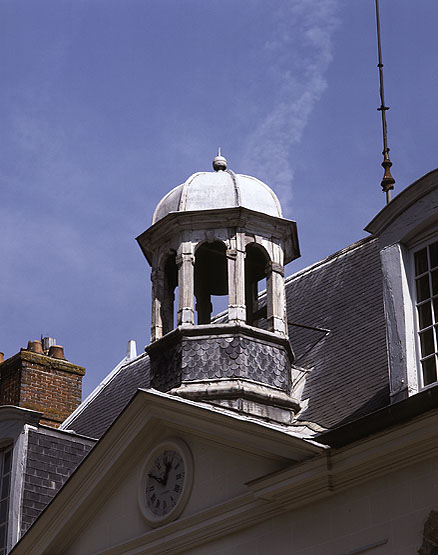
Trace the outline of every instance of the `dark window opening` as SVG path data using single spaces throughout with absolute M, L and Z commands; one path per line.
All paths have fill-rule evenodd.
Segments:
M 7 538 L 9 514 L 9 500 L 12 466 L 12 446 L 3 449 L 2 453 L 0 467 L 1 465 L 0 476 L 0 555 L 5 555 L 7 551 Z
M 225 245 L 219 241 L 215 241 L 210 243 L 203 243 L 196 251 L 195 260 L 194 283 L 194 289 L 196 301 L 196 324 L 207 324 L 211 323 L 211 317 L 212 313 L 219 312 L 228 306 L 228 279 L 226 249 Z
M 177 303 L 175 303 L 175 293 L 177 293 L 178 281 L 178 270 L 176 262 L 176 253 L 169 255 L 164 265 L 164 272 L 163 295 L 161 302 L 161 316 L 163 331 L 163 335 L 174 329 L 176 320 Z
M 259 292 L 267 287 L 267 272 L 266 270 L 269 259 L 267 253 L 256 245 L 250 244 L 246 247 L 245 270 L 245 293 L 246 315 L 246 323 L 251 326 L 258 327 L 261 319 L 266 319 L 267 315 L 266 296 L 263 302 L 259 302 Z

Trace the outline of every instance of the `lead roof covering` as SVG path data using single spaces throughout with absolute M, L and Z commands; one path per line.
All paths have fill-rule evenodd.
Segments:
M 236 174 L 230 170 L 214 172 L 198 172 L 189 177 L 186 182 L 174 188 L 161 199 L 154 212 L 152 222 L 154 224 L 172 212 L 219 209 L 237 207 L 241 206 L 256 211 L 276 217 L 282 217 L 281 207 L 277 197 L 271 188 L 257 178 L 240 174 Z

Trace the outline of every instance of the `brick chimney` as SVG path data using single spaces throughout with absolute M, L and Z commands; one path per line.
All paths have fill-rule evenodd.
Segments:
M 82 379 L 86 370 L 82 367 L 68 362 L 64 357 L 64 351 L 62 346 L 56 345 L 56 341 L 52 338 L 45 338 L 41 341 L 29 341 L 27 349 L 21 349 L 19 353 L 6 360 L 0 362 L 0 405 L 12 405 L 37 411 L 42 413 L 41 424 L 57 427 L 74 411 L 81 402 L 82 390 Z

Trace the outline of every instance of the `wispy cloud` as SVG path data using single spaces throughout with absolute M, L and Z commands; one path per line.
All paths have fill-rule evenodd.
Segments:
M 332 58 L 332 36 L 338 25 L 337 12 L 340 0 L 291 0 L 284 3 L 275 13 L 275 36 L 264 47 L 264 65 L 271 68 L 265 78 L 272 80 L 274 92 L 271 99 L 266 102 L 267 110 L 261 117 L 260 122 L 249 136 L 245 144 L 243 167 L 258 167 L 257 175 L 273 186 L 280 197 L 285 213 L 291 200 L 294 171 L 291 153 L 293 145 L 299 143 L 314 107 L 327 87 L 325 75 Z

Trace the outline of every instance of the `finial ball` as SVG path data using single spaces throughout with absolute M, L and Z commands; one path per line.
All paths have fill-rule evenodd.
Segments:
M 212 164 L 213 168 L 216 172 L 219 171 L 225 171 L 227 168 L 227 159 L 220 154 L 220 148 L 218 154 L 215 158 L 214 157 Z

